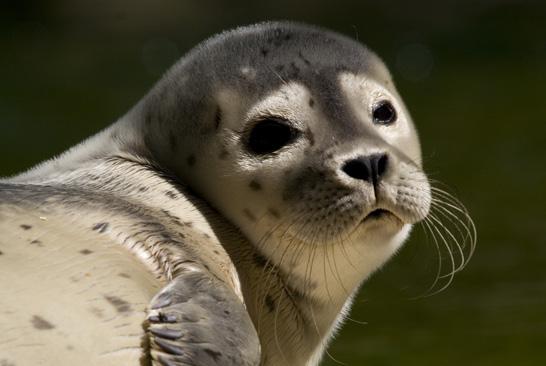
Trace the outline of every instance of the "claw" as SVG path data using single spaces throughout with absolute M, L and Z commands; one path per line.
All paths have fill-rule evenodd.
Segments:
M 173 323 L 177 322 L 177 316 L 174 314 L 160 314 L 161 316 L 161 320 L 166 323 Z
M 165 356 L 159 355 L 157 358 L 158 361 L 161 365 L 166 366 L 178 366 L 176 362 Z
M 156 336 L 172 340 L 175 340 L 179 338 L 183 335 L 183 332 L 179 330 L 175 329 L 163 328 L 158 328 L 150 327 L 150 332 Z
M 154 338 L 154 342 L 161 348 L 165 351 L 171 354 L 178 355 L 184 355 L 184 353 L 183 349 L 173 344 L 169 341 L 164 340 L 160 338 Z

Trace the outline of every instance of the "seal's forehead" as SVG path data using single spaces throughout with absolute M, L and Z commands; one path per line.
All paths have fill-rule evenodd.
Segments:
M 249 69 L 253 68 L 267 75 L 275 75 L 283 78 L 304 80 L 313 78 L 317 74 L 327 72 L 332 74 L 342 72 L 350 72 L 354 74 L 364 74 L 381 82 L 390 80 L 389 72 L 380 59 L 368 48 L 356 41 L 340 34 L 315 27 L 295 23 L 279 22 L 269 22 L 235 29 L 221 34 L 206 41 L 193 52 L 193 58 L 195 62 L 222 65 L 222 69 L 215 69 L 218 78 L 222 79 L 231 75 L 236 76 L 238 70 L 245 68 Z

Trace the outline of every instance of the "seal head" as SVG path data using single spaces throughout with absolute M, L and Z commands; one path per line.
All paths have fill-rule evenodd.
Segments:
M 425 217 L 430 205 L 430 188 L 422 170 L 418 137 L 410 116 L 396 90 L 386 67 L 374 53 L 355 41 L 334 33 L 311 27 L 289 23 L 268 23 L 237 29 L 214 37 L 195 49 L 169 72 L 157 86 L 143 105 L 150 134 L 163 134 L 149 144 L 168 166 L 217 209 L 239 227 L 267 258 L 281 265 L 283 252 L 295 250 L 306 253 L 309 248 L 344 243 L 361 247 L 387 241 L 402 232 L 407 233 L 411 224 Z M 169 127 L 157 128 L 156 124 L 165 124 Z M 386 258 L 396 248 L 390 247 Z

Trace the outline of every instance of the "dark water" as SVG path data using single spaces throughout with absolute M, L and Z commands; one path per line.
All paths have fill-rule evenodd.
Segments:
M 546 365 L 546 213 L 546 8 L 543 3 L 528 1 L 478 1 L 464 7 L 457 1 L 427 2 L 326 2 L 306 1 L 296 4 L 283 0 L 261 2 L 179 1 L 91 1 L 6 1 L 0 7 L 0 175 L 9 175 L 61 151 L 115 120 L 137 101 L 172 62 L 204 37 L 227 27 L 268 19 L 290 18 L 318 24 L 357 37 L 380 54 L 393 71 L 395 80 L 420 130 L 426 167 L 431 177 L 447 184 L 467 206 L 478 227 L 479 243 L 472 261 L 446 290 L 437 295 L 412 299 L 424 292 L 435 277 L 436 249 L 419 228 L 400 254 L 363 286 L 349 321 L 337 337 L 324 364 L 338 365 L 333 359 L 351 365 Z

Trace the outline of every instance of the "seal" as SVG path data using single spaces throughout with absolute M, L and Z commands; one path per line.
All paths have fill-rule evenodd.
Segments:
M 7 364 L 196 365 L 318 365 L 330 339 L 341 324 L 361 283 L 399 249 L 416 223 L 426 218 L 432 203 L 431 187 L 423 170 L 418 134 L 384 64 L 374 53 L 356 41 L 330 31 L 296 23 L 268 22 L 231 30 L 206 40 L 175 64 L 137 105 L 110 127 L 59 156 L 0 183 L 0 329 L 0 362 Z

